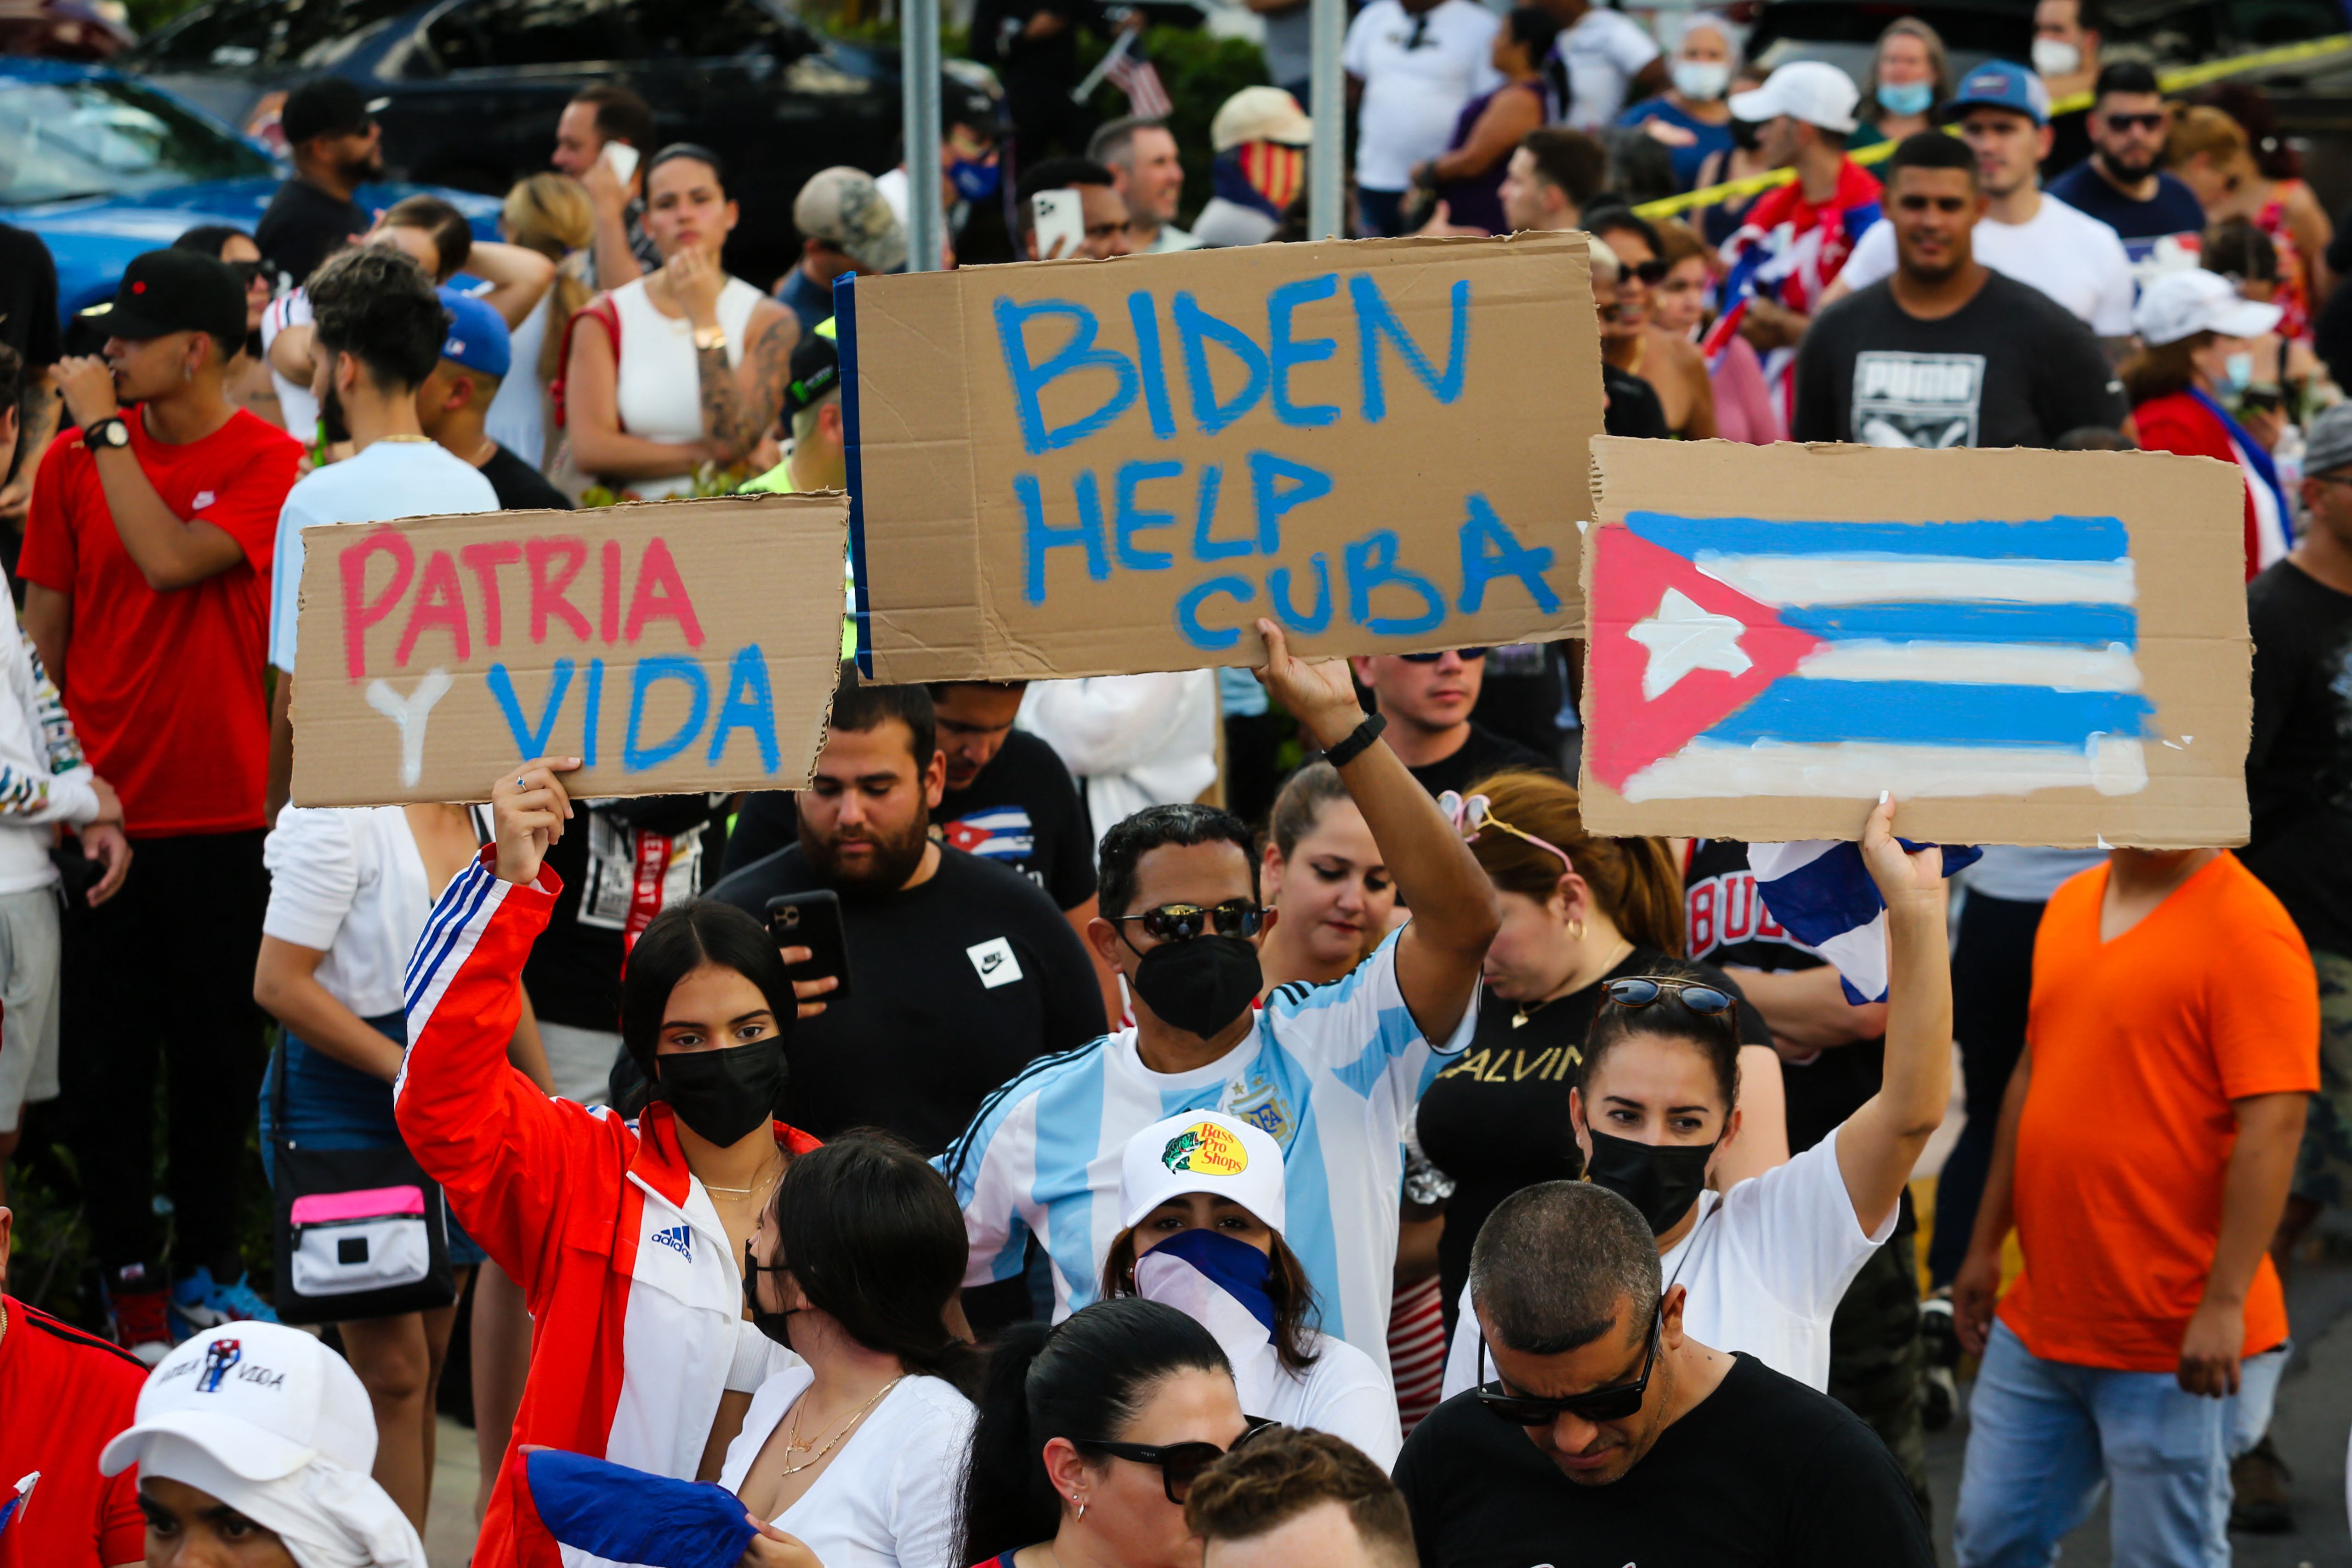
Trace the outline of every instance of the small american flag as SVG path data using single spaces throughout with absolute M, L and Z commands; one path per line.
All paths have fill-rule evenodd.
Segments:
M 1124 31 L 1113 47 L 1108 64 L 1108 76 L 1127 94 L 1132 115 L 1148 120 L 1164 120 L 1172 110 L 1173 104 L 1154 65 L 1146 56 L 1136 34 Z

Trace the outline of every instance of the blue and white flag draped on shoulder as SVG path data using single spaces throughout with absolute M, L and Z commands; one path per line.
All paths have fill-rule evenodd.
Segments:
M 610 1562 L 642 1564 L 648 1568 L 735 1568 L 758 1531 L 740 1500 L 716 1484 L 677 1480 L 569 1451 L 541 1448 L 524 1456 L 527 1492 L 541 1523 L 557 1542 Z
M 1888 992 L 1886 910 L 1857 842 L 1839 840 L 1749 845 L 1748 859 L 1760 898 L 1774 919 L 1795 938 L 1817 951 L 1837 969 L 1846 998 L 1854 1005 L 1885 1001 Z M 1948 877 L 1980 858 L 1980 848 L 1943 847 L 1943 873 Z M 1914 853 L 1925 846 L 1898 841 Z

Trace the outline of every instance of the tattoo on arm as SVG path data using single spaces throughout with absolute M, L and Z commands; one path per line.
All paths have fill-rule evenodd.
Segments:
M 703 411 L 712 441 L 724 451 L 747 456 L 776 418 L 787 370 L 791 335 L 779 330 L 788 318 L 778 316 L 762 333 L 749 356 L 751 388 L 748 395 L 720 348 L 698 351 L 698 357 Z

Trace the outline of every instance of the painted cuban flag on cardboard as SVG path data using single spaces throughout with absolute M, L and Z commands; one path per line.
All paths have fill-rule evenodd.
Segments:
M 1882 789 L 1906 802 L 1905 837 L 1962 843 L 2213 845 L 2244 841 L 2242 763 L 2250 721 L 2238 474 L 2222 464 L 2161 454 L 1882 451 L 1861 447 L 1647 443 L 1597 439 L 1598 520 L 1585 551 L 1591 639 L 1584 701 L 1586 816 L 1595 830 L 1780 839 L 1853 837 Z

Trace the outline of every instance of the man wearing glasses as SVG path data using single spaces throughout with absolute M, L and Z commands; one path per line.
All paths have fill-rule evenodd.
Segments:
M 1557 773 L 1557 763 L 1475 721 L 1471 716 L 1482 695 L 1489 648 L 1476 647 L 1403 655 L 1363 657 L 1349 660 L 1356 680 L 1372 693 L 1377 710 L 1387 725 L 1386 740 L 1412 776 L 1433 797 L 1448 790 L 1466 795 L 1473 782 L 1509 768 Z
M 2091 156 L 2053 181 L 2047 193 L 2114 228 L 2143 279 L 2152 269 L 2195 265 L 2194 242 L 2205 225 L 2204 210 L 2188 185 L 2158 167 L 2169 128 L 2169 111 L 2150 68 L 2139 61 L 2117 61 L 2102 68 L 2087 124 L 2094 149 Z
M 1230 813 L 1192 805 L 1150 806 L 1113 826 L 1101 844 L 1098 915 L 1087 932 L 1096 954 L 1121 975 L 1133 998 L 1135 1026 L 1033 1067 L 997 1093 L 940 1163 L 964 1214 L 969 1247 L 966 1289 L 1019 1274 L 1032 1236 L 1046 1249 L 1057 1319 L 1094 1300 L 1117 1234 L 1122 1152 L 1134 1133 L 1181 1110 L 1219 1109 L 1261 1128 L 1282 1147 L 1291 1218 L 1285 1233 L 1318 1297 L 1323 1331 L 1346 1340 L 1384 1369 L 1402 1183 L 1403 1121 L 1444 1057 L 1460 1052 L 1474 1031 L 1478 966 L 1499 922 L 1494 890 L 1461 837 L 1381 737 L 1385 719 L 1363 714 L 1343 664 L 1294 659 L 1278 627 L 1257 622 L 1270 649 L 1265 685 L 1337 767 L 1415 917 L 1345 979 L 1322 986 L 1286 985 L 1265 997 L 1256 943 L 1276 917 L 1259 903 L 1253 836 Z
M 1924 1568 L 1936 1558 L 1909 1489 L 1877 1436 L 1832 1399 L 1746 1355 L 1714 1351 L 1684 1332 L 1685 1287 L 1664 1278 L 1651 1229 L 1629 1201 L 1592 1183 L 1553 1182 L 1524 1189 L 1495 1209 L 1472 1252 L 1472 1298 L 1491 1352 L 1478 1387 L 1443 1405 L 1409 1438 L 1394 1473 L 1412 1513 L 1423 1568 L 1470 1568 L 1545 1563 L 1559 1568 L 1623 1568 L 1628 1563 L 1704 1563 L 1717 1568 L 1795 1568 L 1833 1563 Z

